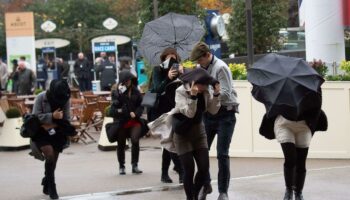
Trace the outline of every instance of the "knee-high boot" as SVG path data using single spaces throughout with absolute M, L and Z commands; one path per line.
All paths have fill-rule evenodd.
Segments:
M 295 196 L 295 200 L 304 200 L 302 193 L 302 192 L 304 185 L 306 174 L 306 172 L 296 172 L 295 179 L 294 192 Z
M 294 168 L 290 168 L 284 167 L 284 176 L 286 189 L 285 194 L 283 200 L 293 200 L 293 191 L 292 189 L 294 181 L 293 182 L 294 176 Z
M 48 160 L 46 160 L 45 165 L 45 181 L 47 185 L 47 190 L 49 195 L 51 199 L 58 199 L 59 197 L 57 193 L 57 191 L 55 181 L 55 177 L 54 173 L 55 169 L 55 162 Z

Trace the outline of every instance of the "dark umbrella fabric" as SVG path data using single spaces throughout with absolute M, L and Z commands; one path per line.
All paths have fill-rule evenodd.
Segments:
M 184 74 L 179 77 L 180 80 L 186 83 L 190 83 L 191 84 L 192 82 L 201 84 L 206 85 L 214 85 L 219 82 L 208 73 L 207 70 L 205 70 L 201 68 L 197 68 L 195 69 L 190 71 Z
M 279 54 L 268 54 L 256 62 L 253 67 L 248 69 L 248 81 L 252 83 L 253 87 L 252 94 L 255 99 L 265 105 L 268 117 L 273 117 L 281 114 L 289 119 L 295 120 L 299 119 L 300 115 L 308 109 L 312 107 L 321 107 L 321 91 L 320 87 L 325 80 L 311 67 L 303 59 L 278 55 Z
M 149 63 L 154 66 L 161 64 L 160 57 L 163 50 L 169 47 L 175 48 L 182 59 L 187 59 L 191 51 L 196 43 L 200 41 L 203 36 L 205 31 L 202 25 L 199 20 L 196 16 L 188 15 L 184 15 L 173 13 L 169 13 L 161 17 L 150 22 L 146 23 L 139 45 L 141 54 L 146 58 Z

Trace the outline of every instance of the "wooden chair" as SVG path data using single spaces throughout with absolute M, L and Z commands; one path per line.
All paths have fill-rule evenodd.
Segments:
M 88 133 L 89 129 L 98 125 L 102 123 L 103 122 L 102 120 L 95 122 L 93 120 L 94 115 L 94 111 L 97 105 L 97 103 L 89 103 L 85 105 L 82 111 L 81 117 L 80 117 L 79 121 L 74 122 L 74 121 L 71 122 L 72 124 L 76 129 L 78 133 L 72 140 L 73 142 L 77 142 L 81 141 L 85 144 L 87 144 L 86 140 L 88 139 L 88 138 L 94 142 L 98 142 Z
M 10 99 L 7 99 L 9 107 L 11 107 L 9 108 L 13 107 L 17 108 L 20 111 L 21 115 L 25 115 L 24 114 L 29 112 L 29 111 L 26 106 L 25 103 L 25 99 L 12 98 L 8 98 Z
M 76 120 L 76 121 L 80 120 L 85 103 L 85 100 L 83 99 L 71 98 L 70 101 L 70 110 L 71 120 Z
M 110 101 L 98 101 L 98 104 L 99 110 L 102 114 L 102 118 L 106 117 L 105 116 L 105 109 L 111 104 Z
M 15 93 L 3 93 L 4 97 L 5 95 L 7 99 L 10 99 L 17 98 L 17 94 Z
M 70 91 L 71 89 L 71 98 L 80 99 L 81 99 L 81 97 L 79 89 L 75 88 L 71 88 Z
M 87 104 L 90 103 L 97 103 L 99 99 L 100 98 L 96 95 L 94 95 L 92 94 L 93 95 L 87 94 L 85 95 L 84 93 L 84 98 Z

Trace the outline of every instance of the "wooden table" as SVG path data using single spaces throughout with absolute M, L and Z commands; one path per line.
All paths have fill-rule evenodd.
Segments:
M 17 98 L 22 99 L 29 99 L 30 101 L 30 99 L 34 100 L 36 96 L 37 95 L 21 95 L 17 96 Z

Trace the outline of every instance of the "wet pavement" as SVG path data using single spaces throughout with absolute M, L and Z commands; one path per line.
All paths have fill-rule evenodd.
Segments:
M 86 145 L 82 144 L 74 144 L 60 155 L 56 172 L 57 189 L 61 199 L 74 200 L 125 200 L 186 199 L 182 187 L 178 182 L 178 175 L 171 169 L 170 174 L 175 183 L 171 184 L 160 183 L 161 151 L 158 139 L 148 138 L 141 141 L 142 150 L 140 154 L 140 160 L 139 167 L 145 172 L 140 175 L 132 175 L 131 170 L 131 165 L 126 165 L 127 175 L 123 176 L 118 175 L 116 152 L 111 151 L 107 152 L 98 150 L 96 143 Z M 277 200 L 282 199 L 284 191 L 282 169 L 283 159 L 247 158 L 231 158 L 231 184 L 229 190 L 229 199 L 245 200 Z M 44 169 L 44 163 L 34 159 L 28 155 L 29 150 L 14 152 L 0 152 L 0 199 L 9 200 L 16 200 L 49 199 L 48 196 L 42 194 L 42 188 L 40 184 Z M 350 160 L 335 160 L 309 159 L 307 162 L 308 174 L 305 185 L 304 196 L 306 200 L 350 200 Z M 211 158 L 210 162 L 214 193 L 208 195 L 208 200 L 217 199 L 218 195 L 216 178 L 217 174 L 217 162 L 216 158 Z M 126 152 L 126 163 L 130 163 L 130 151 Z

